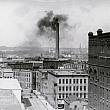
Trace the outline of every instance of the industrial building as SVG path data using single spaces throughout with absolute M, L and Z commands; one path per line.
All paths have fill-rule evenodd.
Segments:
M 97 35 L 95 35 L 91 32 L 88 33 L 89 39 L 89 53 L 88 57 L 89 71 L 89 80 L 88 89 L 89 95 L 88 93 L 89 108 L 90 106 L 89 110 L 110 110 L 110 32 L 104 33 L 103 33 L 102 29 L 98 29 L 97 31 Z
M 86 61 L 78 61 L 70 60 L 72 61 L 67 61 L 67 63 L 61 64 L 63 65 L 59 66 L 59 69 L 74 69 L 86 71 L 88 70 L 88 65 Z
M 74 96 L 79 97 L 83 99 L 88 99 L 88 73 L 87 75 L 84 71 L 70 70 L 43 70 L 41 71 L 42 70 L 38 71 L 36 77 L 37 77 L 36 82 L 37 80 L 37 87 L 36 87 L 38 91 L 40 91 L 44 96 L 54 107 L 58 107 L 58 100 L 61 100 L 66 98 L 72 95 L 76 95 Z
M 21 87 L 23 88 L 21 89 L 31 89 L 29 90 L 33 89 L 37 89 L 34 87 L 36 87 L 35 83 L 36 85 L 35 81 L 36 83 L 36 72 L 35 71 L 22 69 L 21 70 L 19 69 L 15 69 L 13 70 L 14 72 L 14 79 L 18 79 L 19 82 Z

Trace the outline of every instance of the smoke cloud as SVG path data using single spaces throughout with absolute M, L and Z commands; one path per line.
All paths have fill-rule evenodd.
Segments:
M 49 11 L 51 12 L 47 12 L 46 16 L 43 18 L 39 20 L 37 24 L 40 32 L 42 34 L 46 32 L 46 29 L 50 28 L 51 29 L 55 31 L 55 25 L 54 25 L 56 21 L 57 18 L 58 20 L 58 21 L 61 25 L 66 26 L 68 26 L 67 21 L 67 16 L 65 15 L 54 15 L 53 11 Z
M 68 29 L 68 32 L 70 27 L 67 21 L 68 20 L 68 16 L 67 15 L 59 14 L 54 14 L 53 11 L 50 11 L 45 14 L 47 15 L 42 18 L 37 22 L 38 32 L 37 34 L 40 36 L 44 36 L 49 38 L 50 41 L 54 41 L 55 35 L 55 29 L 56 31 L 55 23 L 57 19 L 60 25 L 59 28 L 60 26 L 60 39 L 66 38 L 65 37 L 63 34 L 65 29 L 66 32 Z

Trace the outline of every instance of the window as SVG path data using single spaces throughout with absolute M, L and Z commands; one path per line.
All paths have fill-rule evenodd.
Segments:
M 68 93 L 66 93 L 66 99 L 68 97 Z
M 75 95 L 75 93 L 72 94 Z
M 78 86 L 76 86 L 76 91 L 78 91 Z
M 66 79 L 66 84 L 68 84 L 68 79 Z
M 62 98 L 65 98 L 64 92 L 62 95 Z
M 63 78 L 63 83 L 64 85 L 65 81 Z
M 61 86 L 59 86 L 59 91 L 61 91 Z
M 86 91 L 86 86 L 84 86 L 84 91 Z
M 68 86 L 66 86 L 66 91 L 68 91 Z
M 62 88 L 63 92 L 65 89 L 64 85 Z
M 73 84 L 75 84 L 75 79 L 73 79 Z
M 78 85 L 78 79 L 76 80 L 77 82 Z
M 69 93 L 69 96 L 71 96 L 71 93 Z
M 61 93 L 59 93 L 59 99 L 61 99 Z
M 86 93 L 84 93 L 84 98 L 86 98 Z
M 84 79 L 84 83 L 86 83 L 86 79 Z
M 74 109 L 77 110 L 77 105 L 75 105 Z
M 69 83 L 71 84 L 71 79 L 69 79 Z
M 77 98 L 78 97 L 78 93 L 76 93 Z
M 82 91 L 82 86 L 80 86 L 80 91 Z
M 82 79 L 80 79 L 80 84 L 82 84 Z
M 61 84 L 61 79 L 59 79 L 59 84 Z
M 104 76 L 103 78 L 103 82 L 106 82 L 104 80 Z
M 104 97 L 104 88 L 102 86 L 102 97 Z
M 80 93 L 80 98 L 82 98 L 82 93 Z
M 107 88 L 107 101 L 109 97 L 109 90 Z
M 73 86 L 73 91 L 75 91 L 75 86 Z
M 92 71 L 92 68 L 89 68 L 89 73 L 93 72 Z
M 70 92 L 71 90 L 71 85 L 69 88 Z

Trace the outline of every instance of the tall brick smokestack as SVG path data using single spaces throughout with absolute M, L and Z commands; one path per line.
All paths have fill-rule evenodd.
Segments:
M 57 18 L 56 20 L 56 24 L 55 22 L 56 26 L 56 59 L 59 59 L 59 23 Z
M 45 16 L 39 20 L 37 24 L 38 28 L 38 33 L 36 33 L 40 36 L 44 36 L 49 38 L 47 39 L 51 39 L 50 40 L 54 38 L 56 40 L 55 44 L 56 42 L 56 47 L 55 52 L 56 50 L 55 54 L 55 58 L 58 59 L 59 57 L 59 24 L 60 26 L 61 34 L 60 34 L 62 39 L 63 38 L 64 38 L 65 35 L 62 35 L 62 33 L 66 28 L 67 30 L 71 28 L 70 27 L 68 23 L 67 22 L 68 17 L 66 15 L 60 14 L 54 14 L 53 11 L 49 11 L 46 15 L 47 16 Z

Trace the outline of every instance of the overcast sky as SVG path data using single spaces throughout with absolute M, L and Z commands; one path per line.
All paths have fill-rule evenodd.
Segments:
M 110 31 L 110 4 L 109 0 L 0 0 L 0 46 L 20 46 L 26 44 L 25 42 L 31 42 L 30 45 L 37 44 L 41 46 L 48 46 L 52 43 L 49 44 L 46 37 L 46 39 L 42 38 L 44 39 L 37 38 L 37 36 L 35 33 L 37 27 L 36 24 L 39 19 L 45 16 L 47 11 L 51 11 L 51 10 L 56 14 L 66 14 L 68 17 L 68 22 L 72 27 L 71 31 L 67 36 L 66 38 L 61 40 L 60 46 L 63 47 L 69 47 L 73 48 L 75 47 L 79 47 L 80 43 L 81 43 L 83 47 L 87 47 L 88 40 L 88 36 L 87 35 L 89 31 L 92 31 L 95 35 L 98 28 L 102 28 L 104 32 L 106 32 Z

